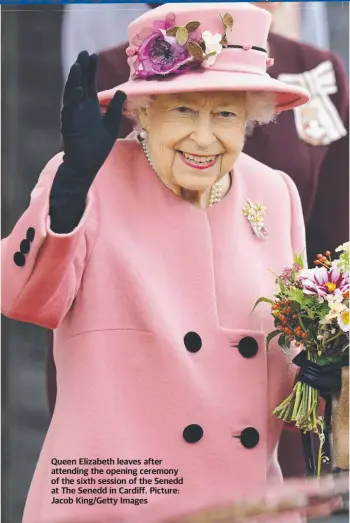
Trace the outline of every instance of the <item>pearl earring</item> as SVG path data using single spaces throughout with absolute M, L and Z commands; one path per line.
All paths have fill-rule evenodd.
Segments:
M 140 132 L 138 134 L 138 138 L 140 142 L 145 140 L 147 137 L 147 132 L 146 130 L 142 128 Z

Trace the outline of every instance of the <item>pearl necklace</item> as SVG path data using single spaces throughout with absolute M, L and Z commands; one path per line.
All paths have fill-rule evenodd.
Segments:
M 223 191 L 222 184 L 220 181 L 216 182 L 212 185 L 210 193 L 208 202 L 208 206 L 212 206 L 220 202 L 222 198 L 222 193 Z M 145 138 L 141 140 L 139 140 L 142 146 L 144 154 L 145 154 L 146 158 L 152 169 L 157 175 L 159 178 L 159 176 L 154 167 L 151 161 Z

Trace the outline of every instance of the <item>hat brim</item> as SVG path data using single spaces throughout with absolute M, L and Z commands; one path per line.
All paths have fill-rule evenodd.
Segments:
M 304 104 L 310 100 L 310 94 L 305 90 L 297 86 L 287 84 L 278 80 L 272 78 L 268 75 L 263 75 L 248 73 L 221 71 L 205 69 L 201 71 L 189 71 L 183 74 L 165 76 L 159 80 L 143 80 L 139 79 L 131 80 L 112 89 L 100 92 L 98 95 L 101 106 L 106 107 L 113 97 L 116 91 L 124 91 L 128 98 L 150 95 L 190 92 L 227 91 L 262 91 L 275 93 L 276 97 L 276 102 L 275 109 L 276 113 L 291 109 Z

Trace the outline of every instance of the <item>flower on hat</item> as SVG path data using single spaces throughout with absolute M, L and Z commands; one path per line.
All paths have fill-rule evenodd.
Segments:
M 133 39 L 132 43 L 137 48 L 134 63 L 133 61 L 134 76 L 145 78 L 155 75 L 167 74 L 175 71 L 182 65 L 192 59 L 186 47 L 177 43 L 176 38 L 167 36 L 166 31 L 174 25 L 175 20 L 175 16 L 171 14 L 166 17 L 164 21 L 156 21 L 151 28 L 146 28 Z
M 215 63 L 217 56 L 221 53 L 222 49 L 221 41 L 223 36 L 218 33 L 213 34 L 209 31 L 204 31 L 202 34 L 202 38 L 204 42 L 205 46 L 205 53 L 209 56 L 204 60 L 202 65 L 205 67 L 209 67 Z
M 182 28 L 175 25 L 175 14 L 169 14 L 164 21 L 158 21 L 154 22 L 152 27 L 144 29 L 132 40 L 132 44 L 136 47 L 136 52 L 132 67 L 134 70 L 134 76 L 139 77 L 144 79 L 156 75 L 164 75 L 172 73 L 182 73 L 186 69 L 184 66 L 189 65 L 193 61 L 193 57 L 189 49 L 189 43 L 195 43 L 199 38 L 195 35 L 196 31 L 199 26 L 199 22 L 191 22 Z
M 232 38 L 233 17 L 228 13 L 220 15 L 225 29 L 224 35 L 217 33 L 213 34 L 209 31 L 204 31 L 201 36 L 197 32 L 201 22 L 192 21 L 183 26 L 175 26 L 175 14 L 171 13 L 166 16 L 165 20 L 153 22 L 152 27 L 145 28 L 131 40 L 131 45 L 127 48 L 126 52 L 131 73 L 131 78 L 137 78 L 145 79 L 159 75 L 163 76 L 173 73 L 183 73 L 190 69 L 202 66 L 206 68 L 214 64 L 217 57 Z
M 136 52 L 134 48 L 130 46 L 126 49 L 126 55 L 129 57 L 134 56 Z
M 129 66 L 130 70 L 130 77 L 133 78 L 136 74 L 135 66 L 136 58 L 135 56 L 130 56 L 127 58 L 127 62 Z

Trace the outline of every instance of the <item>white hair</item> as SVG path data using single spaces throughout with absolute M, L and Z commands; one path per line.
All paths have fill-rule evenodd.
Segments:
M 247 120 L 254 124 L 267 124 L 275 119 L 275 114 L 276 96 L 274 93 L 262 91 L 246 91 L 247 116 Z M 139 112 L 150 105 L 155 99 L 155 95 L 149 95 L 136 98 L 127 99 L 124 111 L 126 117 L 134 121 L 135 126 L 135 130 L 140 130 L 139 116 Z
M 275 112 L 275 107 L 277 103 L 276 96 L 273 92 L 248 91 L 247 94 L 247 106 L 248 120 L 255 122 L 259 124 L 266 124 L 274 120 L 276 115 Z

